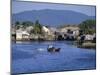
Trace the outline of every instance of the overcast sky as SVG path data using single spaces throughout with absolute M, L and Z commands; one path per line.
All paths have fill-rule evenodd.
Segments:
M 95 16 L 95 6 L 91 6 L 81 5 L 76 5 L 62 4 L 55 4 L 51 3 L 53 4 L 49 3 L 42 3 L 30 2 L 26 2 L 22 1 L 24 2 L 18 1 L 13 1 L 12 4 L 12 13 L 19 13 L 25 11 L 38 10 L 46 9 L 50 9 L 63 10 L 70 10 L 78 12 L 85 14 L 89 16 Z

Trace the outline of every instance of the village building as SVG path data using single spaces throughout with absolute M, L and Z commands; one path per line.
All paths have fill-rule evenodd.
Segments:
M 57 31 L 56 28 L 49 27 L 45 26 L 44 27 L 43 25 L 42 30 L 44 34 L 44 37 L 48 40 L 54 40 L 55 38 L 55 32 Z
M 27 26 L 25 30 L 29 33 L 35 28 L 32 26 L 28 26 L 28 28 Z
M 52 35 L 52 33 L 48 27 L 44 26 L 42 26 L 42 30 L 45 34 L 50 35 Z
M 79 30 L 80 30 L 78 26 L 66 26 L 62 28 L 60 28 L 61 33 L 62 32 L 68 32 L 68 30 L 74 31 Z
M 90 41 L 94 39 L 95 37 L 95 35 L 87 34 L 85 36 L 85 40 Z
M 17 30 L 16 31 L 16 40 L 29 40 L 30 35 L 27 31 L 19 29 Z
M 60 31 L 65 35 L 61 35 L 64 36 L 64 39 L 76 39 L 77 38 L 79 34 L 79 30 L 80 30 L 78 26 L 66 26 L 62 28 L 60 28 Z

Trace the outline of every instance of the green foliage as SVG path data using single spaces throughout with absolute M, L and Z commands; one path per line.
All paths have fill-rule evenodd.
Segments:
M 20 27 L 20 22 L 18 21 L 14 23 L 16 24 L 15 25 L 16 29 L 19 29 Z
M 18 21 L 16 21 L 15 24 L 16 29 L 19 29 L 20 28 L 19 24 L 20 26 L 20 22 Z
M 33 22 L 27 21 L 25 21 L 21 23 L 18 21 L 15 23 L 16 29 L 19 29 L 21 27 L 24 29 L 29 26 L 33 26 L 34 29 L 30 31 L 32 32 L 30 33 L 41 34 L 42 32 L 42 26 L 37 19 L 33 25 Z
M 37 34 L 41 34 L 42 30 L 42 27 L 38 20 L 36 20 L 34 27 L 34 33 Z
M 83 21 L 79 26 L 80 30 L 82 30 L 84 34 L 92 34 L 96 32 L 96 28 L 95 30 L 96 26 L 96 20 L 85 20 L 87 21 Z
M 16 29 L 19 29 L 20 27 L 20 25 L 16 25 Z
M 29 26 L 33 26 L 33 22 L 27 21 L 25 21 L 22 23 L 23 27 L 24 28 L 25 28 Z
M 25 21 L 21 24 L 25 26 L 32 26 L 33 24 L 34 23 L 29 21 Z
M 19 25 L 20 23 L 18 20 L 16 23 L 15 21 L 15 25 Z
M 29 21 L 26 21 L 22 22 L 16 21 L 15 23 L 16 29 L 20 29 L 18 28 L 23 27 L 24 29 L 29 26 L 33 26 L 33 22 Z

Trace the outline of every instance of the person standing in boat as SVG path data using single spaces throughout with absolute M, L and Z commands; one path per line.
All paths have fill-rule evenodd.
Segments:
M 55 48 L 54 49 L 53 45 L 49 45 L 47 49 L 49 52 L 53 52 Z
M 54 48 L 53 45 L 49 45 L 48 48 L 48 49 L 53 48 Z

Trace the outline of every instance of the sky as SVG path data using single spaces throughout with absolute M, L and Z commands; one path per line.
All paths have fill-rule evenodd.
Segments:
M 38 3 L 34 2 L 29 2 L 25 1 L 27 2 L 23 1 L 12 1 L 12 12 L 13 14 L 22 12 L 26 11 L 37 10 L 49 9 L 58 10 L 70 10 L 78 12 L 85 14 L 89 16 L 95 16 L 96 11 L 94 10 L 96 9 L 95 6 L 83 5 L 76 5 L 66 4 L 62 4 L 48 3 L 40 3 L 36 2 Z

